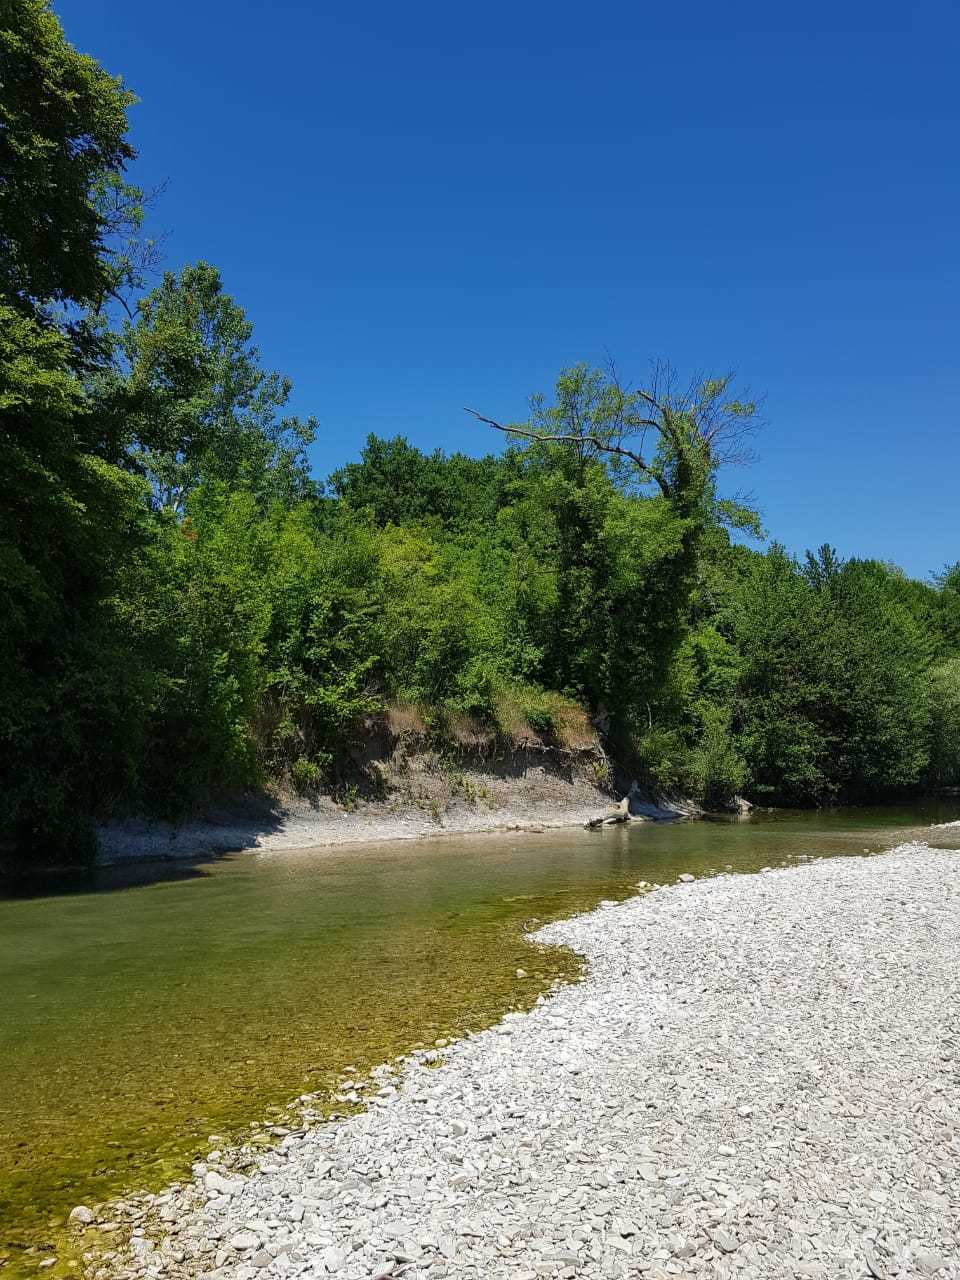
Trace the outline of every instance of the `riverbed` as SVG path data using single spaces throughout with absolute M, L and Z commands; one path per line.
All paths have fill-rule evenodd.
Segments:
M 401 1052 L 490 1024 L 509 1008 L 525 1008 L 558 976 L 575 976 L 579 966 L 571 953 L 533 949 L 523 938 L 523 930 L 633 893 L 639 880 L 670 884 L 680 875 L 752 870 L 833 855 L 874 852 L 917 837 L 948 848 L 960 844 L 960 829 L 930 830 L 930 824 L 960 817 L 960 804 L 935 808 L 759 815 L 747 822 L 640 825 L 597 832 L 553 831 L 296 853 L 256 854 L 100 873 L 91 880 L 0 903 L 0 1248 L 12 1265 L 27 1263 L 75 1203 L 100 1201 L 126 1189 L 155 1188 L 184 1172 L 212 1132 L 229 1139 L 297 1094 L 331 1088 L 349 1066 L 360 1071 Z

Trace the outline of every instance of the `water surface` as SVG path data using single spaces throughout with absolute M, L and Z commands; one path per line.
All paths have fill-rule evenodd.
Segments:
M 684 872 L 750 871 L 803 858 L 879 850 L 912 837 L 955 848 L 960 830 L 931 831 L 928 824 L 960 817 L 960 800 L 937 807 L 758 815 L 747 821 L 687 823 L 465 837 L 316 851 L 240 854 L 198 862 L 107 871 L 51 892 L 0 900 L 0 1260 L 16 1271 L 33 1269 L 72 1205 L 97 1202 L 126 1189 L 154 1188 L 185 1170 L 213 1132 L 228 1136 L 300 1093 L 331 1087 L 348 1064 L 362 1070 L 411 1047 L 488 1023 L 509 1007 L 526 1005 L 556 976 L 577 972 L 574 959 L 562 951 L 533 948 L 522 940 L 523 928 L 632 893 L 639 879 L 666 884 Z

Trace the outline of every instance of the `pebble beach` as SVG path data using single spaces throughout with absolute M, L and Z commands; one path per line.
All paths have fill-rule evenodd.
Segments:
M 278 1132 L 277 1148 L 213 1151 L 194 1167 L 194 1180 L 131 1205 L 135 1234 L 120 1251 L 90 1254 L 92 1274 L 227 1280 L 414 1278 L 627 1278 L 960 1278 L 960 854 L 912 843 L 875 857 L 827 859 L 750 876 L 723 876 L 668 886 L 538 930 L 535 942 L 570 947 L 584 958 L 584 979 L 544 996 L 531 1012 L 510 1014 L 491 1029 L 379 1069 L 362 1093 L 367 1107 L 349 1118 Z M 99 1211 L 77 1210 L 73 1228 L 92 1250 Z

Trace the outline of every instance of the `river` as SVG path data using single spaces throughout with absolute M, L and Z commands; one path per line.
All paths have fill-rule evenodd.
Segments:
M 554 978 L 578 972 L 573 956 L 533 948 L 523 941 L 523 928 L 633 893 L 639 879 L 666 884 L 682 873 L 748 872 L 805 858 L 878 851 L 911 838 L 957 848 L 960 829 L 930 830 L 930 824 L 960 817 L 960 800 L 922 807 L 759 814 L 747 821 L 641 824 L 587 833 L 580 829 L 438 839 L 332 850 L 240 854 L 185 863 L 128 867 L 0 900 L 0 1263 L 29 1262 L 23 1251 L 52 1236 L 73 1204 L 98 1202 L 125 1189 L 153 1189 L 184 1172 L 212 1133 L 229 1138 L 300 1093 L 331 1088 L 349 1065 L 361 1071 L 406 1049 L 488 1024 L 508 1008 L 527 1006 Z

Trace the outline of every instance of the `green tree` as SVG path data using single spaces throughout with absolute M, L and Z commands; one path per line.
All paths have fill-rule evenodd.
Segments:
M 0 294 L 22 309 L 46 308 L 50 303 L 95 304 L 117 283 L 111 238 L 119 217 L 130 217 L 130 202 L 115 198 L 123 189 L 122 171 L 135 154 L 127 138 L 127 110 L 136 98 L 92 59 L 77 52 L 66 39 L 46 0 L 1 0 L 0 5 L 0 173 Z
M 117 343 L 119 363 L 95 383 L 100 417 L 114 424 L 113 435 L 129 463 L 149 480 L 155 507 L 183 514 L 188 495 L 203 482 L 250 489 L 264 506 L 275 500 L 291 505 L 313 491 L 305 449 L 314 437 L 316 424 L 283 414 L 292 389 L 289 379 L 261 367 L 259 350 L 251 342 L 253 330 L 243 311 L 225 291 L 218 271 L 204 262 L 185 267 L 178 275 L 166 272 L 160 285 L 138 303 L 135 320 L 125 323 Z
M 138 733 L 136 710 L 140 699 L 140 674 L 125 649 L 126 617 L 119 596 L 127 562 L 147 537 L 143 524 L 140 485 L 125 473 L 75 446 L 74 423 L 82 425 L 85 407 L 81 388 L 68 367 L 68 342 L 55 331 L 41 328 L 30 318 L 8 309 L 0 317 L 0 440 L 5 496 L 0 508 L 0 572 L 5 588 L 0 638 L 0 827 L 38 855 L 62 856 L 72 841 L 89 846 L 89 819 L 130 779 L 131 769 L 123 741 L 132 747 Z
M 926 676 L 932 644 L 907 607 L 890 590 L 885 567 L 858 560 L 843 564 L 829 546 L 808 557 L 803 568 L 775 546 L 766 557 L 759 558 L 743 584 L 727 624 L 743 665 L 734 694 L 734 723 L 757 793 L 787 803 L 820 803 L 839 798 L 855 800 L 918 787 L 926 768 L 929 707 Z
M 552 404 L 534 396 L 529 422 L 504 425 L 468 410 L 509 437 L 530 441 L 539 450 L 557 446 L 566 460 L 553 468 L 566 490 L 556 526 L 563 568 L 559 579 L 559 641 L 553 647 L 558 678 L 572 692 L 585 693 L 598 715 L 609 720 L 616 749 L 626 752 L 639 731 L 639 714 L 663 682 L 686 631 L 706 538 L 720 524 L 759 531 L 755 514 L 716 494 L 716 472 L 722 464 L 745 460 L 747 438 L 757 429 L 757 404 L 731 395 L 731 376 L 682 384 L 668 365 L 658 364 L 647 387 L 625 388 L 613 370 L 592 370 L 581 364 L 560 372 Z M 600 472 L 608 478 L 607 488 L 633 501 L 614 501 L 597 477 Z M 597 507 L 597 499 L 609 508 L 610 524 Z M 566 660 L 579 665 L 577 672 L 561 671 Z
M 939 596 L 939 629 L 943 639 L 944 652 L 951 654 L 960 654 L 960 560 L 944 569 L 934 580 Z
M 267 683 L 265 642 L 272 616 L 268 587 L 273 541 L 271 526 L 263 520 L 252 493 L 212 483 L 189 494 L 185 519 L 162 516 L 152 558 L 149 596 L 140 600 L 145 667 L 151 674 L 152 699 L 147 711 L 151 737 L 150 765 L 132 796 L 150 812 L 181 818 L 201 801 L 263 781 L 253 727 Z
M 954 657 L 932 668 L 929 675 L 930 685 L 931 728 L 929 781 L 936 787 L 960 785 L 960 658 Z
M 359 460 L 334 471 L 327 481 L 330 492 L 356 510 L 368 510 L 379 525 L 435 520 L 451 526 L 461 527 L 491 521 L 509 498 L 511 482 L 518 479 L 522 468 L 515 452 L 476 459 L 457 453 L 446 457 L 439 449 L 427 455 L 400 436 L 387 440 L 369 434 Z
M 858 799 L 918 786 L 926 769 L 929 714 L 927 671 L 934 651 L 934 638 L 925 632 L 905 603 L 891 589 L 889 570 L 873 562 L 852 560 L 842 565 L 833 557 L 827 573 L 820 568 L 814 580 L 824 606 L 829 644 L 827 654 L 827 685 L 819 716 L 834 744 L 831 769 L 838 791 L 847 799 Z
M 741 671 L 733 696 L 734 724 L 756 796 L 789 804 L 806 804 L 830 799 L 834 790 L 830 770 L 831 742 L 817 715 L 829 694 L 826 667 L 830 641 L 825 627 L 821 600 L 783 548 L 775 544 L 765 556 L 755 558 L 723 623 L 740 655 Z
M 0 469 L 5 485 L 0 509 L 0 565 L 4 571 L 5 605 L 0 621 L 0 825 L 31 858 L 60 857 L 90 843 L 90 821 L 134 776 L 142 689 L 130 616 L 121 594 L 147 537 L 140 484 L 105 455 L 98 424 L 76 370 L 96 356 L 96 345 L 78 342 L 84 308 L 96 305 L 117 280 L 109 249 L 110 223 L 104 212 L 103 191 L 122 187 L 123 166 L 133 153 L 124 137 L 130 95 L 113 79 L 70 47 L 46 4 L 21 1 L 0 8 L 0 372 Z
M 383 592 L 378 535 L 364 518 L 348 513 L 334 517 L 331 528 L 320 530 L 313 507 L 305 504 L 287 513 L 275 512 L 274 521 L 279 520 L 266 580 L 272 618 L 266 640 L 265 694 L 258 717 L 257 730 L 263 756 L 273 774 L 288 772 L 308 785 L 344 771 L 366 717 L 383 707 L 384 668 L 381 646 Z

